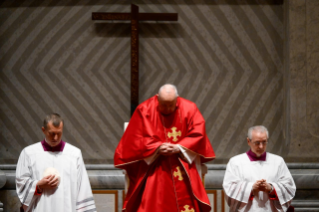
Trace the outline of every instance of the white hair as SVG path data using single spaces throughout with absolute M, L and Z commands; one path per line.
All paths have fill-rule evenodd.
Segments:
M 267 137 L 267 139 L 269 138 L 269 134 L 268 130 L 265 126 L 259 125 L 251 127 L 248 129 L 247 137 L 251 140 L 252 138 L 252 133 L 253 131 L 257 132 L 266 133 Z
M 158 92 L 159 96 L 161 92 L 164 88 L 166 92 L 171 92 L 166 90 L 168 89 L 166 88 L 173 88 L 175 92 L 175 97 L 178 97 L 179 96 L 178 93 L 176 86 L 172 84 L 163 84 L 165 85 L 161 86 Z

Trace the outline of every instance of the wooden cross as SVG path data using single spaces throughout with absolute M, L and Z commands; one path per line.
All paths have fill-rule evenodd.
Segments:
M 178 131 L 176 131 L 177 128 L 176 127 L 172 127 L 172 129 L 171 127 L 172 133 L 168 132 L 167 134 L 168 138 L 174 137 L 173 138 L 172 140 L 175 142 L 178 141 L 177 136 L 181 137 L 179 136 L 181 136 L 181 131 L 176 132 Z
M 139 21 L 178 21 L 178 13 L 139 13 L 139 7 L 131 3 L 131 13 L 104 13 L 96 12 L 92 13 L 92 20 L 122 20 L 127 21 L 127 20 L 131 21 L 131 115 L 132 115 L 139 103 L 139 96 L 138 98 L 139 90 L 139 41 L 138 43 L 139 37 Z

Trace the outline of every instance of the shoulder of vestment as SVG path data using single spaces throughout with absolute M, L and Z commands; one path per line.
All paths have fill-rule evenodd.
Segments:
M 65 151 L 69 153 L 72 153 L 77 155 L 81 154 L 81 150 L 77 147 L 73 146 L 73 145 L 66 142 L 65 147 L 63 151 Z
M 34 152 L 41 150 L 43 150 L 43 148 L 41 144 L 41 142 L 37 142 L 37 143 L 32 144 L 26 147 L 25 147 L 23 151 L 24 151 L 28 154 L 32 154 Z
M 248 159 L 249 160 L 247 155 L 246 153 L 242 153 L 238 155 L 236 155 L 230 158 L 229 163 L 237 164 L 238 162 L 238 164 L 242 162 L 243 162 L 243 161 Z
M 179 101 L 178 99 L 180 105 L 179 106 L 183 108 L 185 107 L 186 108 L 193 109 L 197 107 L 195 103 L 187 99 L 180 97 L 178 97 Z
M 267 152 L 267 157 L 269 157 L 271 159 L 279 162 L 280 161 L 284 161 L 284 160 L 281 156 Z
M 139 104 L 137 108 L 136 109 L 142 112 L 149 111 L 149 110 L 153 110 L 157 105 L 157 97 L 156 95 L 152 97 Z

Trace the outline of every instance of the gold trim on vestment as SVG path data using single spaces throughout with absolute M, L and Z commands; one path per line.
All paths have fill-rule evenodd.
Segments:
M 144 159 L 141 159 L 133 161 L 130 162 L 117 165 L 113 165 L 116 167 L 122 166 L 130 164 L 137 162 L 141 160 L 145 160 Z
M 147 156 L 147 157 L 133 161 L 121 164 L 117 165 L 113 165 L 116 167 L 123 166 L 129 164 L 133 164 L 131 163 L 137 162 L 143 160 L 144 160 L 149 157 L 151 156 Z M 156 148 L 157 150 L 160 146 L 160 145 Z M 152 155 L 157 151 L 155 150 L 156 151 L 152 154 L 150 155 Z
M 190 206 L 188 205 L 184 205 L 184 207 L 185 211 L 180 211 L 183 212 L 195 212 L 195 210 L 193 209 L 189 209 Z
M 188 177 L 188 178 L 190 185 L 192 193 L 197 200 L 202 203 L 210 207 L 212 206 L 210 205 L 209 204 L 202 201 L 194 194 L 193 189 L 191 185 L 191 181 L 187 171 L 186 170 L 182 162 L 180 161 L 181 159 L 179 156 L 178 159 L 179 161 L 183 167 L 187 177 Z M 140 160 L 136 160 L 128 163 L 117 165 L 115 167 L 123 166 L 129 164 L 140 161 L 141 160 L 143 160 L 145 159 L 140 159 Z M 146 178 L 147 172 L 146 172 L 141 182 Z M 131 198 L 135 192 L 133 192 L 130 198 L 127 202 L 129 202 Z M 125 211 L 126 209 L 127 208 L 123 208 L 122 211 Z M 140 183 L 139 183 L 140 185 L 139 186 L 142 184 Z M 186 148 L 186 149 L 190 150 L 187 148 Z M 201 156 L 203 157 L 202 154 Z M 200 155 L 199 153 L 198 155 Z M 145 158 L 147 158 L 146 156 Z M 204 158 L 206 158 L 205 156 Z M 215 158 L 214 156 L 213 158 Z
M 137 189 L 138 191 L 138 189 L 141 185 L 143 183 L 139 183 L 138 187 L 136 188 L 134 192 L 129 196 L 131 197 L 127 200 L 127 204 L 129 202 L 132 197 L 136 192 Z M 148 172 L 148 170 L 147 170 L 142 180 L 140 181 L 143 182 L 144 181 Z M 126 208 L 123 208 L 122 211 L 126 210 Z
M 179 157 L 178 159 L 183 167 L 186 174 L 188 178 L 190 185 L 192 193 L 197 200 L 202 203 L 209 206 L 210 207 L 212 206 L 202 201 L 194 194 L 193 189 L 192 187 L 190 178 L 187 171 L 186 170 L 183 164 L 180 160 L 181 160 Z
M 178 180 L 181 181 L 183 180 L 183 175 L 182 177 L 183 173 L 181 171 L 179 166 L 176 167 L 177 171 L 174 171 L 173 174 L 174 177 L 178 177 Z
M 177 127 L 173 126 L 174 127 L 170 128 L 172 132 L 168 132 L 167 135 L 168 139 L 169 138 L 173 137 L 172 141 L 175 142 L 177 142 L 179 139 L 178 140 L 177 136 L 181 137 L 182 136 L 182 132 L 181 130 L 177 131 L 175 130 L 178 130 Z

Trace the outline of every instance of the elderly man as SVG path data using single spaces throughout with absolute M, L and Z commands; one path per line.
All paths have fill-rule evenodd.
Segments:
M 200 169 L 202 163 L 213 160 L 215 156 L 214 152 L 205 132 L 205 122 L 195 103 L 179 97 L 175 86 L 167 84 L 160 88 L 159 93 L 139 105 L 134 113 L 126 130 L 115 152 L 114 161 L 116 167 L 126 170 L 130 182 L 128 191 L 124 203 L 123 210 L 130 212 L 178 212 L 183 211 L 200 212 L 207 212 L 211 210 L 208 198 L 202 183 Z
M 90 184 L 85 166 L 82 157 L 81 151 L 77 148 L 61 140 L 64 123 L 61 117 L 56 112 L 46 116 L 42 129 L 45 136 L 44 140 L 29 146 L 23 149 L 20 155 L 16 171 L 16 190 L 19 198 L 23 206 L 24 211 L 44 212 L 75 212 L 96 211 Z
M 230 211 L 287 211 L 291 201 L 294 196 L 296 189 L 293 179 L 282 157 L 266 152 L 266 148 L 268 143 L 268 130 L 263 126 L 253 126 L 248 131 L 248 136 L 247 140 L 250 150 L 245 153 L 232 157 L 227 165 L 226 173 L 224 177 L 223 186 L 226 195 L 226 199 L 230 208 Z

